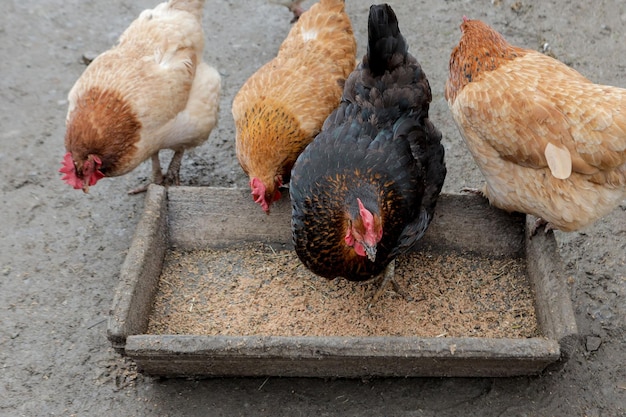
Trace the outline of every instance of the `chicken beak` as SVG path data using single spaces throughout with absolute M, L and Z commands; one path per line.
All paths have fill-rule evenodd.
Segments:
M 376 257 L 377 247 L 376 249 L 376 244 L 372 245 L 363 244 L 363 247 L 369 260 L 374 263 Z
M 89 192 L 89 188 L 90 188 L 88 184 L 85 182 L 82 188 L 83 192 L 86 194 L 90 193 Z

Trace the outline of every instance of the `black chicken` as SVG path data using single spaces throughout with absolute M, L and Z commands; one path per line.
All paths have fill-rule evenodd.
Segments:
M 409 249 L 422 237 L 430 223 L 446 174 L 441 134 L 427 118 L 431 94 L 429 83 L 417 60 L 408 53 L 408 47 L 399 30 L 397 18 L 391 7 L 385 4 L 370 6 L 368 26 L 368 53 L 346 82 L 340 106 L 327 118 L 320 133 L 298 158 L 292 170 L 289 189 L 292 203 L 292 233 L 297 254 L 306 267 L 316 274 L 331 279 L 339 277 L 354 281 L 364 281 L 381 274 L 386 268 L 385 281 L 374 298 L 378 297 L 393 274 L 394 258 Z

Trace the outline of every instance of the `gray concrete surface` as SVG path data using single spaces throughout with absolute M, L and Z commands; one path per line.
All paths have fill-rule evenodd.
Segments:
M 57 171 L 64 153 L 63 142 L 67 92 L 84 69 L 80 56 L 106 50 L 141 10 L 155 6 L 156 1 L 4 0 L 0 4 L 0 208 L 2 219 L 0 243 L 0 416 L 552 416 L 626 416 L 626 208 L 624 204 L 586 231 L 557 235 L 581 337 L 576 353 L 563 369 L 536 377 L 468 379 L 425 378 L 403 379 L 339 380 L 269 378 L 265 379 L 160 380 L 139 375 L 132 364 L 114 353 L 106 340 L 106 321 L 121 265 L 143 206 L 143 196 L 128 196 L 125 192 L 148 178 L 150 167 L 147 163 L 125 177 L 101 180 L 86 196 L 62 183 Z M 458 26 L 463 15 L 488 21 L 516 44 L 535 49 L 546 49 L 596 82 L 626 87 L 626 3 L 620 0 L 531 2 L 525 1 L 398 0 L 391 2 L 399 16 L 401 29 L 430 79 L 433 95 L 431 118 L 444 134 L 448 171 L 444 192 L 457 192 L 464 186 L 479 186 L 482 178 L 454 126 L 443 97 L 449 54 L 459 37 Z M 245 187 L 247 183 L 234 155 L 234 130 L 230 108 L 232 98 L 246 78 L 273 55 L 289 29 L 290 12 L 263 0 L 207 0 L 205 18 L 206 58 L 223 73 L 224 91 L 219 125 L 208 142 L 185 157 L 181 174 L 184 185 Z M 359 44 L 359 57 L 364 53 L 368 1 L 347 0 Z

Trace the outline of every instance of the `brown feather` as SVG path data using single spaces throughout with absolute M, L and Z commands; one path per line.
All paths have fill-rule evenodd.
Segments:
M 74 110 L 70 113 L 65 138 L 66 149 L 71 149 L 78 173 L 82 172 L 82 165 L 89 154 L 99 155 L 103 162 L 101 170 L 104 175 L 111 176 L 125 174 L 125 167 L 133 158 L 137 150 L 136 146 L 140 139 L 140 130 L 142 125 L 133 109 L 121 94 L 115 90 L 104 90 L 97 87 L 92 87 L 77 100 Z

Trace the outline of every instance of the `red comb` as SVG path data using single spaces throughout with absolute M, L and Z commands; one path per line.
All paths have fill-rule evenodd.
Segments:
M 250 186 L 252 191 L 251 193 L 255 202 L 260 205 L 265 212 L 269 214 L 269 203 L 266 201 L 265 196 L 266 188 L 264 184 L 259 179 L 255 177 L 250 180 Z
M 361 217 L 366 230 L 368 230 L 373 226 L 374 220 L 373 216 L 370 211 L 366 209 L 359 198 L 357 198 L 357 200 Z

